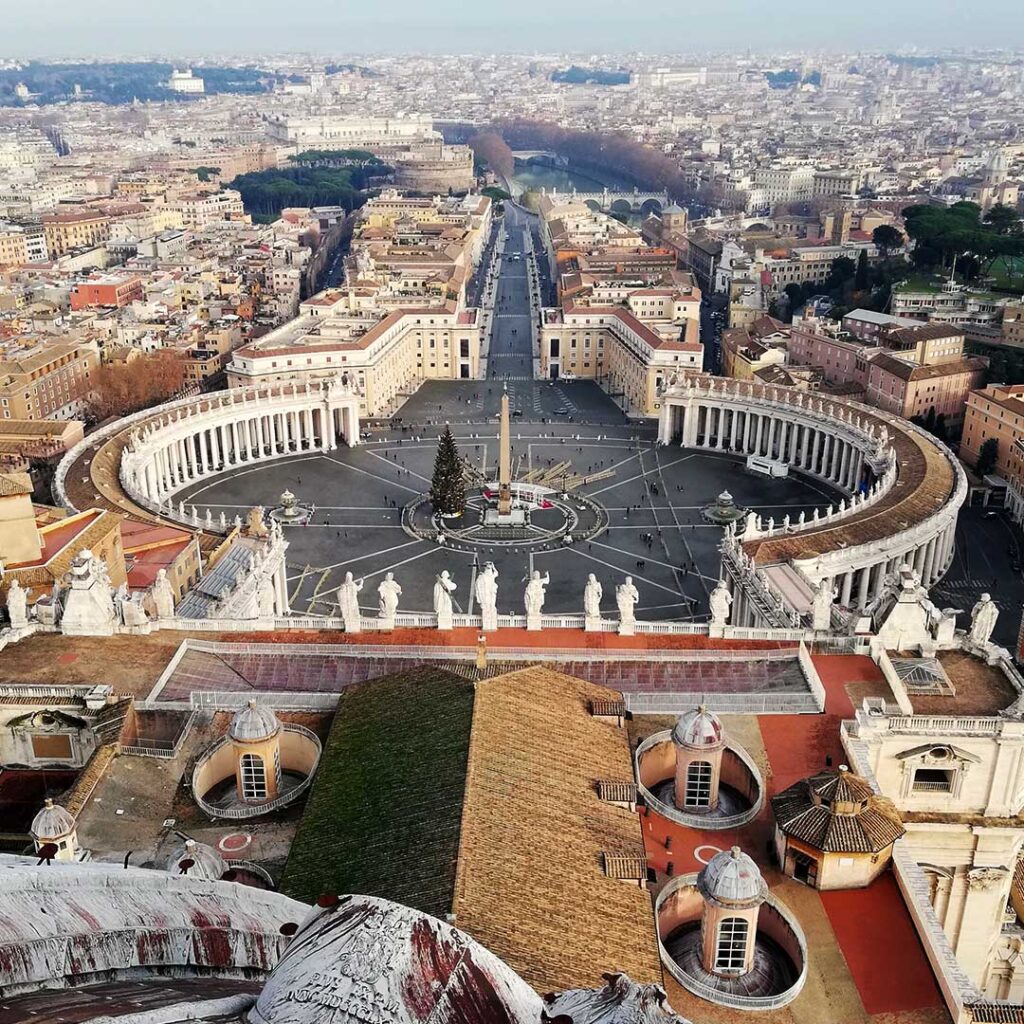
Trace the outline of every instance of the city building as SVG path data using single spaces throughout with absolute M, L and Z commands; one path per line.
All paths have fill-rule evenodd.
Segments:
M 167 88 L 174 92 L 192 95 L 202 95 L 205 90 L 205 84 L 202 78 L 194 75 L 191 68 L 180 72 L 176 67 L 172 72 L 167 82 Z
M 24 420 L 81 419 L 88 413 L 94 382 L 94 374 L 100 363 L 97 345 L 56 341 L 52 343 L 41 342 L 16 352 L 9 352 L 0 364 L 0 407 L 4 419 Z

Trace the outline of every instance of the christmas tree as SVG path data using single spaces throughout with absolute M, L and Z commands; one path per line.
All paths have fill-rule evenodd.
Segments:
M 444 516 L 459 516 L 464 512 L 466 501 L 463 464 L 450 428 L 446 427 L 439 441 L 431 485 L 430 496 L 434 511 Z

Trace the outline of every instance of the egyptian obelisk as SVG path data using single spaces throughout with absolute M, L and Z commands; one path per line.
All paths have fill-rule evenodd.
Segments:
M 508 516 L 511 512 L 511 466 L 510 421 L 509 402 L 506 388 L 503 392 L 501 399 L 500 428 L 499 443 L 499 467 L 497 513 L 501 516 Z

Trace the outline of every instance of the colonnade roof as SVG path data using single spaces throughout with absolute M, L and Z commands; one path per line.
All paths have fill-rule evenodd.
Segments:
M 859 410 L 862 419 L 877 431 L 884 427 L 895 450 L 898 467 L 897 482 L 883 497 L 861 510 L 819 528 L 748 541 L 743 548 L 759 566 L 817 557 L 841 548 L 851 548 L 881 541 L 904 529 L 909 529 L 938 512 L 953 496 L 958 481 L 949 457 L 938 444 L 922 433 L 902 426 L 896 417 L 868 415 Z

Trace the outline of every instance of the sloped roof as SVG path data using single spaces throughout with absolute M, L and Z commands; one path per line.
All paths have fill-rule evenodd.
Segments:
M 454 902 L 455 922 L 502 958 L 539 991 L 598 987 L 605 972 L 622 970 L 641 984 L 662 981 L 651 898 L 645 890 L 603 874 L 602 852 L 646 858 L 638 816 L 598 799 L 596 779 L 633 779 L 628 737 L 620 727 L 590 716 L 590 703 L 622 699 L 618 692 L 538 666 L 477 682 Z

